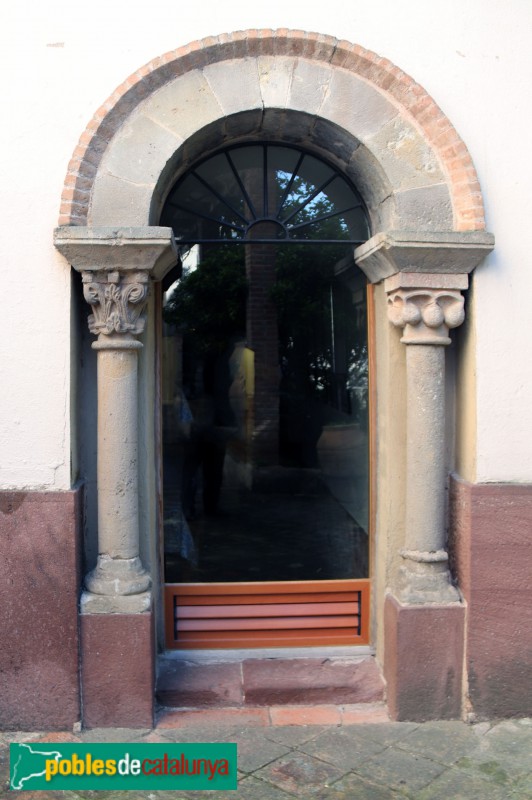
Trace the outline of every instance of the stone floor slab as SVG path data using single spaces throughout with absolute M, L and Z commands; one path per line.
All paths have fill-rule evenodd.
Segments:
M 238 761 L 238 768 L 245 773 L 249 773 L 253 772 L 283 756 L 290 752 L 291 747 L 271 741 L 265 738 L 263 730 L 259 729 L 254 729 L 238 733 L 231 740 L 237 743 Z
M 326 790 L 321 797 L 319 793 L 317 795 L 317 800 L 321 800 L 322 796 L 326 800 L 399 800 L 399 798 L 405 798 L 405 795 L 397 792 L 387 787 L 377 785 L 360 777 L 358 774 L 350 773 L 337 782 L 333 784 L 330 790 Z
M 366 761 L 356 769 L 356 773 L 367 780 L 404 792 L 412 792 L 419 791 L 425 787 L 447 768 L 419 755 L 409 753 L 390 747 Z
M 307 754 L 325 761 L 347 771 L 354 770 L 359 766 L 363 764 L 370 758 L 383 750 L 385 746 L 362 736 L 346 735 L 343 730 L 339 731 L 332 729 L 321 734 L 310 742 L 300 745 L 299 749 Z
M 396 747 L 412 753 L 417 753 L 433 760 L 449 766 L 453 764 L 460 758 L 478 747 L 479 739 L 469 725 L 459 722 L 451 722 L 444 721 L 426 723 L 395 743 Z
M 266 730 L 264 734 L 269 740 L 295 748 L 304 743 L 313 739 L 322 732 L 329 730 L 329 726 L 311 725 L 313 726 L 273 726 Z M 336 726 L 334 729 L 337 730 Z
M 478 800 L 510 800 L 509 788 L 497 785 L 489 782 L 476 775 L 465 775 L 462 771 L 455 769 L 449 769 L 435 779 L 431 784 L 416 795 L 416 800 L 465 800 L 470 800 L 478 798 Z
M 365 723 L 345 728 L 345 734 L 357 738 L 361 736 L 384 746 L 389 746 L 405 738 L 419 727 L 419 723 L 414 723 L 404 722 L 400 723 L 396 722 L 387 722 L 385 723 Z
M 308 798 L 323 790 L 342 777 L 346 771 L 302 753 L 294 752 L 257 771 L 255 776 L 282 789 L 299 797 Z

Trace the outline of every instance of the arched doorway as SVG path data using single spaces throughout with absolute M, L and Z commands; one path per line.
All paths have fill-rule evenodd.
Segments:
M 157 459 L 156 294 L 148 288 L 163 279 L 178 258 L 171 229 L 157 226 L 169 185 L 198 161 L 230 143 L 265 141 L 295 145 L 322 157 L 353 182 L 362 196 L 369 217 L 371 238 L 352 254 L 374 288 L 369 308 L 375 317 L 376 405 L 376 459 L 379 481 L 375 495 L 376 539 L 373 579 L 373 642 L 388 679 L 388 694 L 394 715 L 416 715 L 411 699 L 427 695 L 426 718 L 460 713 L 464 608 L 446 565 L 445 481 L 452 464 L 444 442 L 454 426 L 445 401 L 454 391 L 454 377 L 446 368 L 444 351 L 451 341 L 449 330 L 463 323 L 468 275 L 493 247 L 493 237 L 486 233 L 481 192 L 468 150 L 443 112 L 418 84 L 390 62 L 358 46 L 321 35 L 282 31 L 240 32 L 198 42 L 157 59 L 125 81 L 93 117 L 72 157 L 65 183 L 55 245 L 83 276 L 84 294 L 93 310 L 89 328 L 97 335 L 99 400 L 92 380 L 83 383 L 83 394 L 98 403 L 98 498 L 94 470 L 87 486 L 87 505 L 98 510 L 98 526 L 90 529 L 99 554 L 86 579 L 81 605 L 81 625 L 85 642 L 102 636 L 121 642 L 117 663 L 143 663 L 143 725 L 153 710 L 153 621 L 162 627 L 162 579 L 158 546 Z M 84 709 L 93 708 L 92 724 L 105 717 L 99 696 L 88 696 L 89 675 L 101 669 L 87 647 L 83 654 Z M 136 691 L 137 673 L 127 682 L 119 667 L 107 682 L 118 701 Z M 411 668 L 411 654 L 430 644 L 430 655 Z M 465 415 L 462 435 L 474 438 L 474 419 Z M 440 634 L 442 628 L 453 630 L 453 647 Z M 131 724 L 131 716 L 117 714 L 115 724 Z
M 163 352 L 163 494 L 165 551 L 166 645 L 175 648 L 341 644 L 367 643 L 369 635 L 369 437 L 366 277 L 352 265 L 351 249 L 367 239 L 369 230 L 364 202 L 350 182 L 322 158 L 292 145 L 254 141 L 224 148 L 199 162 L 178 178 L 165 199 L 160 223 L 172 227 L 186 273 L 165 296 Z

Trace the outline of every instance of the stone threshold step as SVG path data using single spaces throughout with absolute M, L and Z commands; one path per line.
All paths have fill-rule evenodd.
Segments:
M 290 726 L 316 725 L 333 726 L 351 725 L 369 723 L 387 723 L 391 721 L 384 702 L 371 703 L 338 705 L 329 704 L 258 707 L 231 707 L 214 709 L 170 708 L 160 709 L 156 725 L 156 729 L 183 729 L 183 734 L 186 739 L 186 729 L 205 727 L 207 737 L 211 731 L 222 728 Z
M 287 706 L 344 705 L 379 702 L 384 698 L 384 684 L 374 657 L 363 657 L 338 657 L 279 659 L 271 658 L 245 659 L 237 662 L 205 663 L 169 660 L 161 660 L 157 684 L 157 699 L 162 707 L 190 708 L 222 708 Z

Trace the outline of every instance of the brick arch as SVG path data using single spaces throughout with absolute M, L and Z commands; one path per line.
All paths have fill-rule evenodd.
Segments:
M 386 177 L 381 193 L 388 201 L 385 224 L 395 229 L 416 229 L 468 231 L 485 229 L 482 197 L 476 171 L 466 147 L 449 121 L 425 90 L 391 62 L 359 46 L 324 35 L 283 29 L 242 31 L 203 39 L 158 57 L 126 79 L 95 114 L 84 131 L 70 161 L 62 195 L 59 225 L 129 225 L 150 224 L 149 214 L 162 171 L 173 153 L 211 124 L 227 124 L 253 109 L 265 119 L 270 99 L 275 108 L 304 115 L 347 131 L 359 144 L 355 171 L 372 186 L 371 175 L 379 172 Z M 183 97 L 184 88 L 194 103 L 194 125 L 185 122 L 181 127 L 169 116 L 175 96 Z M 223 82 L 232 76 L 238 77 L 239 92 L 228 92 Z M 368 206 L 386 199 L 367 197 Z M 247 108 L 240 106 L 249 97 Z

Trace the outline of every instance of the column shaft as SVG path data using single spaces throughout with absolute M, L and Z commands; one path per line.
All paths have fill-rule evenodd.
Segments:
M 443 549 L 445 542 L 445 461 L 444 437 L 445 423 L 445 390 L 444 383 L 445 347 L 433 345 L 409 345 L 406 352 L 407 372 L 407 492 L 405 548 L 410 551 L 437 551 Z
M 99 554 L 115 558 L 130 559 L 139 555 L 138 497 L 137 388 L 137 342 L 131 341 L 132 349 L 99 349 L 98 356 L 98 521 Z

